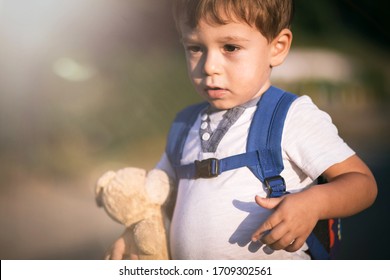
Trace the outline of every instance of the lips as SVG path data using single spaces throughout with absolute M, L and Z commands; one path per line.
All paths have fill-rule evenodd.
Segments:
M 225 96 L 227 91 L 226 89 L 218 87 L 210 86 L 209 86 L 205 88 L 205 91 L 207 95 L 210 99 L 219 99 Z

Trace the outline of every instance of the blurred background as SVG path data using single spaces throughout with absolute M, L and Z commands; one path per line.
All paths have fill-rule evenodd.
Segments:
M 169 0 L 0 0 L 0 179 L 0 259 L 101 259 L 105 251 L 124 229 L 96 206 L 94 199 L 94 183 L 103 172 L 129 166 L 136 166 L 149 169 L 158 161 L 164 149 L 167 130 L 176 112 L 187 105 L 200 100 L 193 90 L 187 77 L 184 58 L 171 15 Z M 370 166 L 378 182 L 379 192 L 378 199 L 372 207 L 357 215 L 343 220 L 343 245 L 340 259 L 390 259 L 390 243 L 387 238 L 390 228 L 390 181 L 388 175 L 390 171 L 390 103 L 389 2 L 362 0 L 327 0 L 311 1 L 297 0 L 293 29 L 294 35 L 293 49 L 285 64 L 275 69 L 272 79 L 275 85 L 297 93 L 310 95 L 320 108 L 330 113 L 342 136 Z

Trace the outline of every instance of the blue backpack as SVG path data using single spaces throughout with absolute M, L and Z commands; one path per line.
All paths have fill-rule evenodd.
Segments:
M 208 106 L 206 102 L 190 106 L 178 113 L 169 131 L 166 152 L 169 159 L 176 172 L 177 179 L 186 178 L 190 179 L 203 178 L 213 178 L 226 171 L 242 167 L 248 167 L 259 180 L 266 186 L 269 197 L 278 197 L 287 194 L 284 179 L 280 175 L 284 168 L 282 158 L 281 142 L 284 123 L 290 105 L 298 97 L 292 94 L 271 86 L 262 96 L 259 102 L 250 127 L 247 143 L 247 152 L 221 159 L 212 158 L 185 165 L 181 165 L 182 154 L 188 133 L 196 120 L 200 112 Z M 341 240 L 339 219 L 328 219 L 330 220 L 319 221 L 315 228 L 306 241 L 309 248 L 309 253 L 313 259 L 330 259 L 335 258 L 335 253 Z

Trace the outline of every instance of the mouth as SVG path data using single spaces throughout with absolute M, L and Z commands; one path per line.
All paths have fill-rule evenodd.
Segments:
M 226 89 L 218 87 L 212 86 L 207 86 L 205 89 L 205 91 L 207 95 L 210 99 L 218 99 L 222 98 L 226 95 L 227 91 Z

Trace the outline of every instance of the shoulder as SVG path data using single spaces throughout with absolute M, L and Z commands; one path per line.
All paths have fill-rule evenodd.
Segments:
M 307 174 L 314 179 L 330 166 L 345 159 L 355 153 L 353 151 L 339 135 L 337 127 L 333 123 L 330 115 L 318 108 L 308 96 L 301 96 L 294 101 L 291 106 L 286 118 L 282 139 L 282 147 L 288 158 L 301 168 Z
M 286 117 L 283 134 L 289 141 L 290 144 L 299 141 L 305 141 L 311 139 L 314 141 L 320 141 L 324 140 L 323 138 L 331 137 L 333 135 L 338 135 L 338 131 L 335 125 L 333 124 L 332 119 L 329 114 L 317 107 L 309 96 L 304 95 L 297 98 L 291 105 Z
M 289 112 L 290 116 L 292 114 L 306 113 L 311 112 L 313 113 L 318 112 L 326 113 L 321 110 L 318 107 L 312 100 L 309 96 L 305 95 L 302 95 L 295 99 L 291 105 Z
M 304 95 L 299 97 L 293 101 L 289 110 L 286 117 L 285 124 L 287 128 L 294 128 L 298 130 L 307 130 L 313 128 L 308 126 L 314 126 L 329 124 L 327 125 L 332 125 L 332 120 L 329 114 L 322 110 L 317 107 L 309 96 Z

